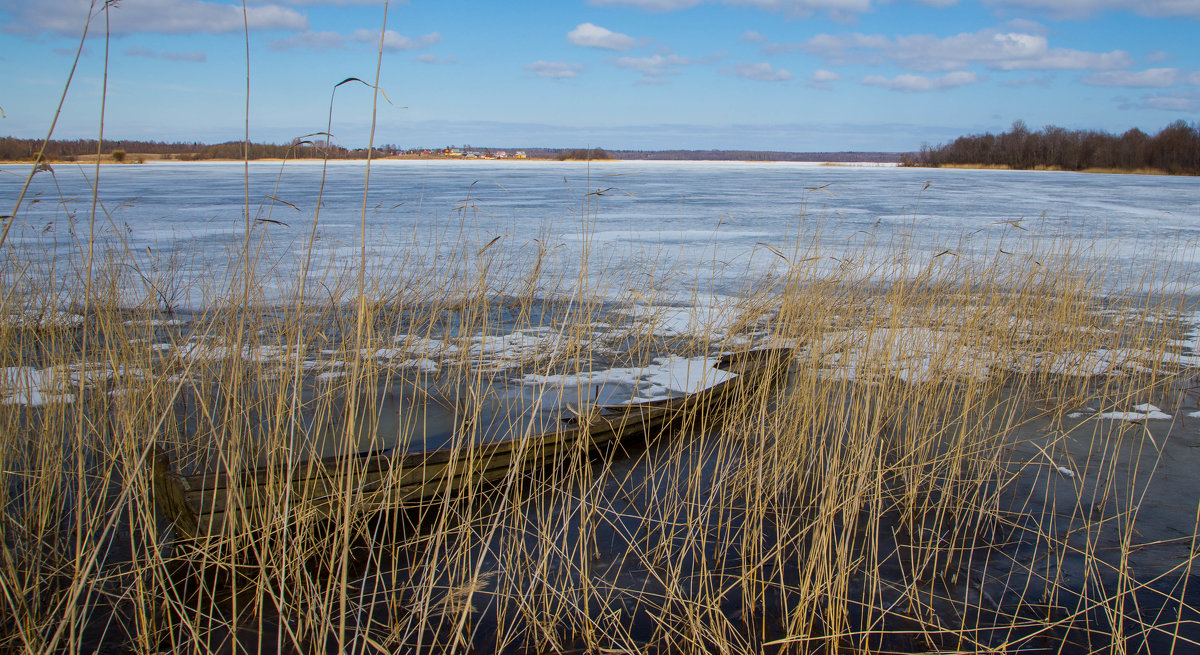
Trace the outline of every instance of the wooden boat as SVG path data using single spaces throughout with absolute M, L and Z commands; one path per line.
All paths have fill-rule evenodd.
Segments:
M 791 348 L 749 350 L 721 357 L 713 367 L 736 375 L 689 395 L 645 402 L 597 407 L 589 416 L 565 416 L 553 429 L 537 434 L 513 434 L 485 443 L 463 443 L 457 446 L 416 452 L 369 451 L 347 456 L 311 459 L 292 466 L 254 467 L 185 476 L 175 474 L 165 453 L 156 453 L 153 466 L 153 494 L 160 513 L 173 525 L 177 535 L 201 541 L 306 517 L 331 517 L 334 512 L 364 512 L 428 506 L 471 486 L 502 480 L 516 469 L 524 472 L 575 456 L 589 456 L 636 436 L 654 437 L 688 417 L 707 421 L 716 417 L 740 393 L 758 388 L 785 369 L 793 358 Z

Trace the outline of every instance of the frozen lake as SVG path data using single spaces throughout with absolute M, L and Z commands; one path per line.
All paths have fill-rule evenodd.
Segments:
M 696 295 L 730 295 L 796 262 L 822 274 L 852 266 L 861 274 L 885 280 L 911 274 L 927 265 L 984 266 L 1000 257 L 1038 263 L 1066 240 L 1073 256 L 1104 268 L 1105 284 L 1192 293 L 1200 257 L 1200 180 L 1181 177 L 721 162 L 539 162 L 375 161 L 364 203 L 364 162 L 330 163 L 318 214 L 321 162 L 254 162 L 249 167 L 249 213 L 254 225 L 251 240 L 268 299 L 293 287 L 311 246 L 310 278 L 344 275 L 359 263 L 364 210 L 368 266 L 374 276 L 398 270 L 426 278 L 486 274 L 491 282 L 509 283 L 532 270 L 541 254 L 546 284 L 570 286 L 582 279 L 599 296 L 626 296 L 630 288 L 662 300 L 686 302 Z M 115 260 L 135 266 L 147 276 L 168 276 L 180 303 L 198 305 L 219 286 L 244 246 L 245 223 L 242 163 L 161 163 L 102 167 L 95 235 Z M 36 176 L 6 244 L 8 260 L 54 264 L 50 274 L 63 278 L 80 261 L 89 230 L 92 168 L 61 164 Z M 11 209 L 28 168 L 8 165 L 0 175 L 0 202 Z

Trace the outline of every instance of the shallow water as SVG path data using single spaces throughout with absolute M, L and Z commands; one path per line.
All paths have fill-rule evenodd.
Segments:
M 694 295 L 734 294 L 768 274 L 784 272 L 788 261 L 803 261 L 819 272 L 834 272 L 851 263 L 887 280 L 911 273 L 931 262 L 952 271 L 1008 258 L 1040 263 L 1054 239 L 1073 240 L 1072 258 L 1101 262 L 1108 287 L 1135 285 L 1187 292 L 1200 260 L 1200 182 L 1188 177 L 826 166 L 791 163 L 684 162 L 603 162 L 599 163 L 380 161 L 373 166 L 365 203 L 363 162 L 331 162 L 318 217 L 321 162 L 251 163 L 249 201 L 257 266 L 265 277 L 267 300 L 286 294 L 302 271 L 312 236 L 310 277 L 337 278 L 360 261 L 360 227 L 367 233 L 366 256 L 376 275 L 406 271 L 424 280 L 476 274 L 485 269 L 492 280 L 526 276 L 544 251 L 543 274 L 550 284 L 572 284 L 582 272 L 592 293 L 615 298 L 633 288 L 666 300 L 692 302 Z M 159 284 L 178 306 L 201 304 L 219 288 L 242 249 L 246 222 L 242 163 L 165 163 L 101 167 L 99 214 L 94 229 L 101 242 Z M 63 164 L 36 176 L 8 242 L 29 262 L 78 257 L 89 232 L 91 169 Z M 14 202 L 27 169 L 13 165 L 0 174 L 0 201 Z

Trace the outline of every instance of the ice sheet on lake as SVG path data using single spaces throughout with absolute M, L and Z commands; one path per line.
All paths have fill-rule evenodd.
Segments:
M 588 287 L 627 301 L 629 284 L 591 284 L 601 278 L 631 280 L 647 274 L 668 294 L 704 289 L 733 295 L 750 281 L 787 271 L 787 262 L 758 244 L 766 242 L 789 256 L 797 243 L 820 257 L 818 272 L 850 262 L 867 275 L 909 275 L 933 265 L 951 272 L 1000 260 L 1023 266 L 1050 265 L 1060 243 L 1087 241 L 1068 256 L 1101 272 L 1096 285 L 1111 288 L 1152 282 L 1157 288 L 1189 290 L 1187 277 L 1200 273 L 1196 247 L 1200 188 L 1189 178 L 1092 175 L 1050 172 L 975 171 L 728 162 L 606 162 L 601 174 L 586 165 L 560 162 L 484 162 L 378 161 L 372 168 L 374 210 L 366 215 L 368 265 L 375 271 L 393 271 L 396 262 L 416 262 L 411 274 L 439 276 L 452 281 L 476 271 L 474 257 L 490 242 L 488 273 L 502 283 L 525 276 L 537 260 L 550 280 L 588 279 Z M 178 308 L 219 297 L 239 266 L 231 256 L 243 242 L 243 163 L 172 163 L 108 170 L 99 198 L 114 210 L 114 227 L 100 230 L 98 247 L 128 255 L 156 288 L 137 278 L 129 281 L 130 297 L 170 300 Z M 261 224 L 253 228 L 267 303 L 293 292 L 304 261 L 311 261 L 309 292 L 322 293 L 317 277 L 342 275 L 359 254 L 362 162 L 288 163 L 251 162 L 247 173 L 252 198 L 279 197 L 302 212 L 284 225 Z M 9 241 L 20 256 L 41 264 L 79 255 L 75 242 L 47 237 L 72 211 L 83 211 L 92 193 L 85 174 L 70 167 L 33 178 L 29 198 L 63 198 L 63 202 L 31 203 L 19 209 Z M 319 233 L 309 260 L 305 253 L 323 172 L 327 173 Z M 0 195 L 17 193 L 21 179 L 0 179 Z M 458 231 L 466 212 L 471 212 L 469 232 Z M 900 253 L 904 264 L 879 267 Z M 468 261 L 460 266 L 452 261 L 466 252 Z
M 701 246 L 714 244 L 717 240 L 734 238 L 747 239 L 751 238 L 760 239 L 770 237 L 771 233 L 760 231 L 707 229 L 707 230 L 688 229 L 678 230 L 656 229 L 631 229 L 625 230 L 612 230 L 561 235 L 564 240 L 575 242 L 630 242 L 640 244 L 669 243 L 682 244 L 687 243 Z

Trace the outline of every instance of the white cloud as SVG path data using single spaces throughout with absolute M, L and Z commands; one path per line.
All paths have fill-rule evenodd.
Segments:
M 1194 94 L 1175 94 L 1173 95 L 1154 95 L 1143 98 L 1141 106 L 1145 108 L 1176 112 L 1200 112 L 1200 97 Z
M 680 56 L 669 51 L 665 51 L 649 56 L 638 57 L 628 56 L 613 58 L 609 60 L 614 66 L 639 72 L 643 76 L 638 83 L 647 84 L 665 84 L 668 76 L 682 75 L 684 67 L 696 65 L 710 65 L 728 56 L 728 52 L 723 50 L 714 52 L 700 58 Z M 720 72 L 730 74 L 737 74 L 735 70 L 728 68 L 723 68 Z
M 807 16 L 820 11 L 826 11 L 835 16 L 842 16 L 854 13 L 863 13 L 871 10 L 871 0 L 590 0 L 590 4 L 598 6 L 626 6 L 653 12 L 665 12 L 691 8 L 703 3 L 745 7 L 786 14 L 790 16 Z M 945 0 L 932 0 L 937 3 Z
M 310 49 L 318 52 L 344 48 L 351 44 L 365 44 L 378 47 L 380 35 L 377 30 L 360 29 L 348 35 L 330 31 L 317 32 L 307 31 L 274 41 L 270 44 L 271 50 Z M 418 50 L 440 42 L 442 38 L 440 34 L 436 32 L 413 38 L 407 37 L 390 30 L 386 30 L 383 37 L 383 47 L 385 51 L 407 51 Z
M 836 64 L 879 64 L 888 60 L 907 69 L 921 71 L 944 71 L 962 69 L 974 64 L 982 64 L 997 70 L 1109 70 L 1127 67 L 1133 63 L 1127 52 L 1116 50 L 1105 53 L 1098 53 L 1050 47 L 1046 36 L 1017 32 L 1003 32 L 991 29 L 941 38 L 930 35 L 911 35 L 892 37 L 856 33 L 840 35 L 821 34 L 801 43 L 764 45 L 764 51 L 771 54 L 802 50 Z
M 826 11 L 836 14 L 863 13 L 871 10 L 871 0 L 722 0 L 723 4 L 739 6 L 747 6 L 764 10 L 778 12 L 793 16 L 807 16 L 819 11 Z
M 109 10 L 110 32 L 116 35 L 139 33 L 159 33 L 164 34 L 241 32 L 244 28 L 241 6 L 205 0 L 137 0 L 124 2 Z M 4 31 L 30 33 L 52 32 L 77 37 L 82 31 L 91 5 L 90 0 L 56 0 L 19 3 L 9 10 L 10 19 L 4 27 Z M 250 30 L 303 30 L 308 28 L 307 18 L 295 10 L 278 4 L 249 5 L 246 10 L 246 22 Z
M 944 90 L 978 82 L 979 78 L 975 72 L 958 71 L 932 78 L 924 76 L 909 74 L 900 75 L 894 78 L 888 78 L 880 76 L 868 76 L 862 80 L 864 84 L 905 92 L 923 92 Z
M 1126 11 L 1152 17 L 1183 16 L 1200 16 L 1200 3 L 1193 0 L 1056 0 L 1050 3 L 1043 0 L 984 0 L 985 4 L 995 7 L 1007 8 L 1034 9 L 1062 18 L 1080 18 L 1107 11 Z
M 1096 53 L 1060 48 L 1055 48 L 1035 57 L 1019 60 L 1011 60 L 998 62 L 991 66 L 999 70 L 1013 71 L 1018 70 L 1046 71 L 1057 70 L 1112 70 L 1130 66 L 1134 62 L 1126 51 L 1116 50 L 1105 53 Z
M 558 62 L 552 62 L 539 60 L 527 65 L 523 68 L 534 73 L 539 77 L 554 79 L 560 79 L 575 78 L 582 67 L 577 64 Z
M 768 37 L 754 30 L 745 30 L 739 38 L 740 41 L 755 43 L 764 43 L 768 42 Z
M 1184 81 L 1188 84 L 1198 86 L 1200 86 L 1200 72 L 1193 72 L 1186 77 Z
M 642 57 L 621 57 L 612 61 L 617 67 L 635 70 L 641 73 L 644 77 L 643 82 L 650 83 L 663 83 L 663 76 L 670 75 L 678 75 L 682 73 L 681 67 L 695 64 L 697 60 L 672 54 L 657 54 L 652 56 Z
M 207 62 L 207 55 L 202 51 L 177 52 L 163 51 L 161 52 L 152 50 L 139 46 L 133 46 L 125 49 L 122 53 L 127 56 L 164 59 L 172 61 L 193 62 Z
M 412 61 L 432 65 L 451 64 L 457 63 L 457 59 L 454 55 L 444 56 L 440 56 L 427 53 L 415 56 Z
M 763 45 L 762 50 L 764 54 L 773 55 L 784 54 L 802 50 L 827 59 L 844 59 L 854 51 L 881 50 L 889 46 L 890 40 L 884 36 L 871 36 L 858 33 L 841 35 L 820 34 L 811 38 L 807 42 L 793 43 L 767 43 Z
M 1142 88 L 1160 88 L 1172 86 L 1178 81 L 1180 70 L 1173 68 L 1156 68 L 1139 71 L 1109 71 L 1090 75 L 1083 78 L 1082 83 L 1097 86 L 1112 86 Z
M 345 47 L 347 40 L 346 36 L 337 32 L 329 31 L 316 32 L 312 31 L 305 31 L 285 38 L 272 41 L 270 45 L 271 50 L 281 51 L 295 49 L 307 49 L 321 52 Z
M 597 6 L 629 6 L 653 12 L 663 12 L 689 8 L 699 4 L 704 0 L 590 0 L 590 4 Z
M 1049 35 L 1050 31 L 1046 26 L 1037 21 L 1025 18 L 1014 18 L 1004 22 L 999 28 L 1004 31 L 1018 32 L 1043 36 Z
M 842 79 L 841 75 L 833 71 L 820 69 L 813 72 L 808 79 L 807 86 L 814 88 L 827 90 L 832 89 L 831 82 L 837 81 Z
M 302 6 L 323 5 L 339 6 L 346 5 L 364 5 L 381 6 L 380 0 L 279 0 L 286 4 Z M 394 3 L 392 4 L 407 4 L 406 2 Z
M 383 50 L 388 51 L 405 51 L 418 50 L 439 43 L 442 39 L 440 33 L 435 32 L 413 38 L 407 37 L 392 30 L 386 30 L 383 35 Z M 379 44 L 380 34 L 378 30 L 358 29 L 350 36 L 351 40 L 362 43 Z
M 567 34 L 568 41 L 574 45 L 582 47 L 589 47 L 617 51 L 628 50 L 636 45 L 636 39 L 630 36 L 612 31 L 589 22 L 580 24 Z
M 1049 87 L 1052 83 L 1054 79 L 1054 75 L 1044 75 L 1042 76 L 1030 76 L 1006 81 L 1001 84 L 1007 87 L 1018 88 L 1030 86 L 1037 86 L 1045 88 Z
M 1046 37 L 1022 33 L 982 33 L 964 33 L 941 39 L 929 36 L 919 35 L 898 38 L 893 53 L 894 57 L 911 63 L 914 67 L 925 70 L 948 70 L 962 68 L 973 62 L 993 63 L 1002 66 L 1017 62 L 1025 62 L 1042 56 L 1049 50 Z
M 758 63 L 737 63 L 734 69 L 734 73 L 739 77 L 752 80 L 772 82 L 792 80 L 792 74 L 788 71 L 784 69 L 774 69 L 769 63 L 763 62 Z

